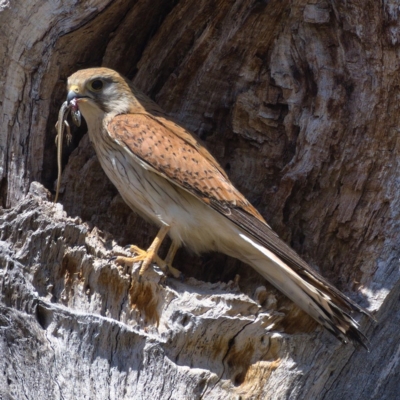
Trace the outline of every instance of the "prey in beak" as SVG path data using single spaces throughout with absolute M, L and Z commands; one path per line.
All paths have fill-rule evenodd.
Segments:
M 74 124 L 78 127 L 81 125 L 81 121 L 82 117 L 81 118 L 81 113 L 79 110 L 78 101 L 80 98 L 84 98 L 84 96 L 79 96 L 79 94 L 77 94 L 75 90 L 71 90 L 68 92 L 67 99 L 67 103 L 70 108 L 71 112 L 72 119 Z

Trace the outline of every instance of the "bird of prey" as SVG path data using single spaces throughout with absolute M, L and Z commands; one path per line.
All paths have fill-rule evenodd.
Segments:
M 197 254 L 210 251 L 218 251 L 234 257 L 251 266 L 291 300 L 344 343 L 350 341 L 366 345 L 366 337 L 360 332 L 357 322 L 349 315 L 354 312 L 368 313 L 330 284 L 310 267 L 297 253 L 284 243 L 249 202 L 233 185 L 220 165 L 192 133 L 180 126 L 155 103 L 141 92 L 128 80 L 113 70 L 105 68 L 92 68 L 77 71 L 68 78 L 68 102 L 76 114 L 79 110 L 87 123 L 89 136 L 102 167 L 125 201 L 132 209 L 161 228 L 147 252 L 136 249 L 139 255 L 132 260 L 143 260 L 140 274 L 153 261 L 162 263 L 156 253 L 167 233 L 173 241 L 165 261 L 172 273 L 178 272 L 171 266 L 176 250 L 182 245 L 187 246 Z

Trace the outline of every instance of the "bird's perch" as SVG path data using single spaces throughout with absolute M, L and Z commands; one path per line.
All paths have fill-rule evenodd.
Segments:
M 15 1 L 0 3 L 0 196 L 4 210 L 0 211 L 1 366 L 0 393 L 4 398 L 132 398 L 134 394 L 143 398 L 253 398 L 395 398 L 398 393 L 399 293 L 399 254 L 398 131 L 400 115 L 398 97 L 398 51 L 400 32 L 397 14 L 388 2 L 330 2 L 320 1 L 218 2 L 124 1 L 94 0 L 89 8 L 82 2 Z M 206 260 L 178 254 L 177 264 L 187 276 L 197 277 L 183 283 L 171 279 L 155 290 L 166 300 L 149 305 L 134 287 L 128 294 L 129 277 L 110 264 L 108 252 L 114 243 L 148 245 L 155 231 L 130 212 L 102 172 L 83 128 L 74 132 L 74 142 L 63 154 L 64 169 L 59 206 L 46 201 L 46 194 L 36 180 L 52 191 L 57 172 L 54 139 L 58 108 L 65 98 L 65 78 L 78 68 L 102 65 L 121 71 L 182 124 L 202 137 L 237 187 L 247 196 L 285 241 L 350 297 L 375 311 L 379 323 L 366 330 L 371 342 L 371 352 L 356 351 L 350 346 L 342 346 L 252 272 L 233 260 L 216 255 Z M 240 274 L 239 288 L 227 283 Z

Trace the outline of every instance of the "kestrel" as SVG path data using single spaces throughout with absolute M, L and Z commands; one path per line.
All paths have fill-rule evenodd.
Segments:
M 310 267 L 297 253 L 285 244 L 269 226 L 257 211 L 233 185 L 220 165 L 195 136 L 179 125 L 156 104 L 142 93 L 128 80 L 113 70 L 105 68 L 93 68 L 78 71 L 69 77 L 67 101 L 75 112 L 80 111 L 87 122 L 89 136 L 102 167 L 125 201 L 133 210 L 160 227 L 159 233 L 147 251 L 141 251 L 135 248 L 140 255 L 134 259 L 143 261 L 141 272 L 153 261 L 163 264 L 156 254 L 167 233 L 173 241 L 165 262 L 173 274 L 178 274 L 171 264 L 176 251 L 183 244 L 196 253 L 218 251 L 238 259 L 251 266 L 278 289 L 344 343 L 349 341 L 362 343 L 365 347 L 366 337 L 359 331 L 357 322 L 349 315 L 353 312 L 369 313 L 330 284 Z

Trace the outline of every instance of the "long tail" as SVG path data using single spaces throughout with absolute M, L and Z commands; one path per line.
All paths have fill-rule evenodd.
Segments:
M 261 245 L 244 233 L 240 233 L 240 237 L 247 243 L 246 250 L 242 252 L 241 259 L 249 264 L 278 289 L 282 292 L 301 308 L 345 344 L 350 340 L 355 343 L 360 343 L 368 350 L 367 344 L 368 340 L 359 329 L 359 325 L 348 313 L 354 311 L 368 313 L 326 282 L 322 277 L 320 281 L 317 274 L 310 276 L 313 283 L 308 282 L 268 249 Z

